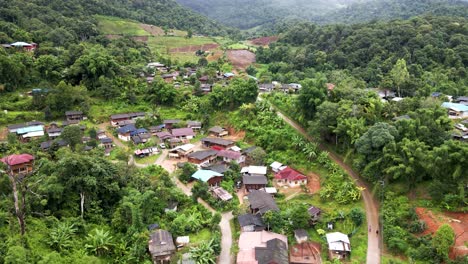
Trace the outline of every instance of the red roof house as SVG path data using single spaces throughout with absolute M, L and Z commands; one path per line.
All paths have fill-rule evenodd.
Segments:
M 291 187 L 295 187 L 299 186 L 303 184 L 307 184 L 307 176 L 306 176 L 299 172 L 289 167 L 286 167 L 286 168 L 280 171 L 275 174 L 275 182 L 279 185 L 281 186 L 288 185 Z
M 20 154 L 18 155 L 14 154 L 0 159 L 0 161 L 8 166 L 8 169 L 11 173 L 16 174 L 26 174 L 32 172 L 33 168 L 33 164 L 34 158 L 32 155 L 28 154 Z

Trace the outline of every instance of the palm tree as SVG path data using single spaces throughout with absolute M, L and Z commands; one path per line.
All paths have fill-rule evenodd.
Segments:
M 318 152 L 318 144 L 316 143 L 307 143 L 303 148 L 302 150 L 306 156 L 307 156 L 310 161 L 316 158 L 317 158 Z
M 65 222 L 59 222 L 51 231 L 49 235 L 50 239 L 47 243 L 53 248 L 60 252 L 64 249 L 66 249 L 72 247 L 73 243 L 72 242 L 72 238 L 73 236 L 77 230 L 74 226 L 74 224 L 72 224 Z
M 213 242 L 213 239 L 208 242 L 202 243 L 196 247 L 195 247 L 190 250 L 191 257 L 195 260 L 197 264 L 215 264 L 216 262 L 216 256 L 212 246 Z
M 111 250 L 112 245 L 113 247 L 112 241 L 113 237 L 110 235 L 109 231 L 105 231 L 102 229 L 94 229 L 93 232 L 89 233 L 86 239 L 85 249 L 86 248 L 87 249 L 92 253 L 98 256 L 102 256 L 104 255 Z
M 303 138 L 302 137 L 298 135 L 294 135 L 292 138 L 292 144 L 296 150 L 300 150 L 301 149 L 305 146 L 305 142 Z

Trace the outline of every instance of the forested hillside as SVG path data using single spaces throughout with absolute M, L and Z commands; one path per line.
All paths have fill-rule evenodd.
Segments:
M 257 48 L 257 62 L 265 64 L 256 75 L 261 82 L 301 83 L 302 89 L 296 94 L 292 91 L 274 91 L 265 97 L 287 115 L 303 125 L 314 138 L 320 139 L 329 150 L 340 154 L 365 179 L 372 184 L 371 188 L 381 202 L 380 212 L 383 223 L 383 239 L 388 251 L 409 258 L 401 263 L 465 263 L 466 257 L 463 230 L 457 231 L 457 241 L 453 251 L 460 250 L 460 258 L 450 262 L 448 253 L 456 238 L 449 226 L 445 226 L 449 234 L 449 244 L 439 243 L 439 234 L 424 236 L 437 230 L 426 211 L 443 211 L 437 215 L 450 215 L 447 211 L 457 212 L 460 217 L 466 216 L 467 205 L 466 186 L 468 179 L 468 145 L 456 137 L 466 132 L 458 129 L 466 120 L 452 120 L 441 105 L 449 100 L 448 94 L 454 99 L 468 94 L 468 40 L 467 18 L 456 17 L 422 16 L 404 20 L 382 21 L 353 25 L 337 25 L 319 26 L 307 23 L 299 24 L 280 35 L 279 41 L 266 48 Z
M 15 0 L 0 3 L 0 9 L 1 20 L 14 23 L 22 27 L 38 28 L 38 24 L 48 26 L 54 27 L 59 20 L 63 21 L 65 16 L 69 22 L 72 19 L 78 19 L 78 25 L 80 25 L 85 21 L 90 21 L 92 15 L 106 15 L 137 20 L 139 22 L 179 29 L 187 30 L 189 29 L 197 33 L 212 35 L 227 34 L 226 28 L 211 20 L 188 9 L 181 6 L 174 1 L 170 0 L 114 1 L 107 0 L 101 1 L 94 0 L 90 1 L 77 0 L 67 1 L 49 1 L 35 0 L 31 1 Z M 75 23 L 70 23 L 75 25 L 74 27 L 81 28 Z M 70 26 L 66 22 L 65 27 Z M 81 30 L 87 31 L 86 27 Z M 31 21 L 36 23 L 27 23 Z
M 306 1 L 302 0 L 289 1 L 281 0 L 269 1 L 259 0 L 249 1 L 245 0 L 231 1 L 195 0 L 176 0 L 181 4 L 189 7 L 198 12 L 216 20 L 225 25 L 245 29 L 254 29 L 260 32 L 271 33 L 280 31 L 282 27 L 277 26 L 291 20 L 308 20 L 320 24 L 347 23 L 357 23 L 369 21 L 374 19 L 383 20 L 388 20 L 400 18 L 407 18 L 423 14 L 443 15 L 468 16 L 468 2 L 459 0 L 444 1 L 440 0 L 398 0 L 394 1 L 384 0 L 365 0 L 361 1 L 353 0 L 346 1 L 342 0 L 325 1 L 321 0 Z
M 309 17 L 316 16 L 343 6 L 340 2 L 345 2 L 338 0 L 329 1 L 323 0 L 296 0 L 292 1 L 276 0 L 272 1 L 262 0 L 238 0 L 234 1 L 200 0 L 176 0 L 181 4 L 189 7 L 198 12 L 216 20 L 225 25 L 236 27 L 242 29 L 248 29 L 260 26 L 271 25 L 288 18 L 300 18 L 305 19 Z
M 468 32 L 467 19 L 452 17 L 416 17 L 410 20 L 400 20 L 389 22 L 378 22 L 349 26 L 343 25 L 318 26 L 311 24 L 299 24 L 283 34 L 278 43 L 272 44 L 270 49 L 258 48 L 257 53 L 257 62 L 268 63 L 272 79 L 284 82 L 295 82 L 304 77 L 304 73 L 316 71 L 329 72 L 336 70 L 341 70 L 350 74 L 359 80 L 366 82 L 369 87 L 392 87 L 390 72 L 399 57 L 406 60 L 411 78 L 402 87 L 402 95 L 428 95 L 432 91 L 441 91 L 448 94 L 459 95 L 467 94 L 467 84 L 468 49 L 467 38 Z
M 388 20 L 401 18 L 406 19 L 415 16 L 426 14 L 448 16 L 459 16 L 468 17 L 468 2 L 461 0 L 418 0 L 414 1 L 402 0 L 394 0 L 390 1 L 386 0 L 368 0 L 366 1 L 359 1 L 342 8 L 334 10 L 323 15 L 316 16 L 311 18 L 312 21 L 322 24 L 341 23 L 347 24 L 350 23 L 359 23 L 374 20 Z

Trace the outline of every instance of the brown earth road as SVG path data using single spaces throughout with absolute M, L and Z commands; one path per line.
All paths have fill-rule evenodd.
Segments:
M 362 181 L 357 173 L 352 170 L 351 167 L 344 163 L 342 159 L 322 144 L 319 144 L 320 149 L 329 153 L 329 157 L 350 175 L 355 181 L 358 186 L 365 188 L 362 192 L 362 196 L 365 204 L 367 223 L 371 226 L 372 230 L 368 235 L 368 245 L 366 263 L 369 264 L 378 264 L 382 261 L 380 260 L 382 247 L 381 244 L 381 237 L 374 232 L 379 225 L 379 221 L 378 204 L 368 189 L 367 184 Z M 298 124 L 283 114 L 277 109 L 275 108 L 277 115 L 283 119 L 288 124 L 310 141 L 314 141 L 314 139 Z M 381 236 L 382 234 L 381 229 L 379 231 Z M 257 98 L 261 101 L 261 97 Z

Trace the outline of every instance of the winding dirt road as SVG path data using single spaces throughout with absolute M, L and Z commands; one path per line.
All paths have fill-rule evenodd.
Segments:
M 370 192 L 367 185 L 360 178 L 358 174 L 351 169 L 351 167 L 344 163 L 342 159 L 332 151 L 322 144 L 318 144 L 320 149 L 329 153 L 329 157 L 348 173 L 355 181 L 358 186 L 365 188 L 362 192 L 362 196 L 365 204 L 367 222 L 372 228 L 372 232 L 369 232 L 368 237 L 368 245 L 366 263 L 369 264 L 378 264 L 381 262 L 380 258 L 382 249 L 380 236 L 376 235 L 375 231 L 378 226 L 379 228 L 379 221 L 378 204 Z M 310 141 L 314 141 L 314 139 L 298 124 L 283 114 L 277 109 L 275 108 L 277 115 L 283 119 L 288 124 Z M 258 100 L 262 100 L 260 96 Z M 381 230 L 378 231 L 382 234 Z

